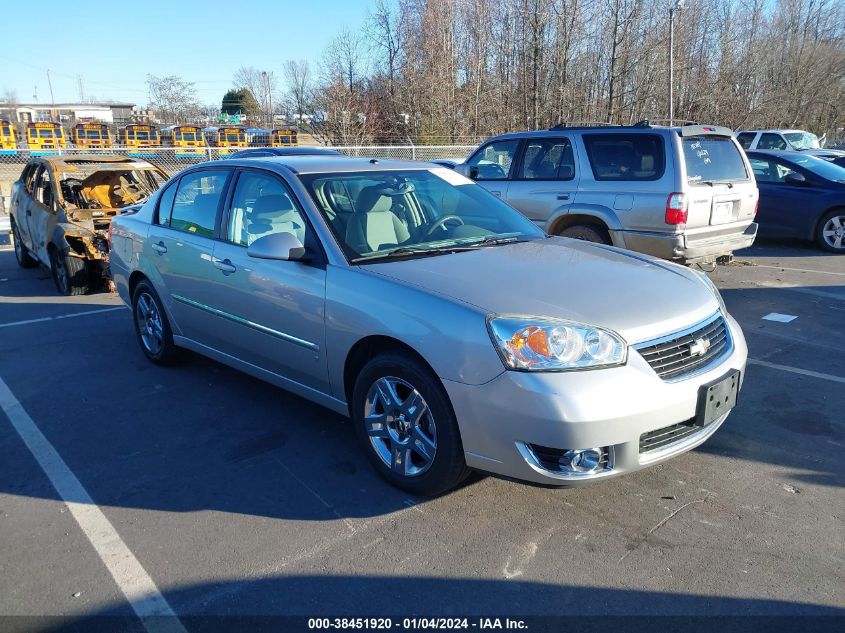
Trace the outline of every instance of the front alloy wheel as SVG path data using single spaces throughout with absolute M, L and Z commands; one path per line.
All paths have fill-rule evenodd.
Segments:
M 423 474 L 431 467 L 437 452 L 437 434 L 435 420 L 424 398 L 411 384 L 397 377 L 385 376 L 375 381 L 368 390 L 365 402 L 364 421 L 371 445 L 382 462 L 398 475 L 406 477 L 414 477 Z

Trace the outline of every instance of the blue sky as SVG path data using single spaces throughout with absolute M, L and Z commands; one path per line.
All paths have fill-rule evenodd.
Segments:
M 36 86 L 39 103 L 51 101 L 46 70 L 50 70 L 55 102 L 77 101 L 79 94 L 77 75 L 82 75 L 85 95 L 143 104 L 147 102 L 146 75 L 178 75 L 195 83 L 198 98 L 203 104 L 220 103 L 236 69 L 242 65 L 273 71 L 281 81 L 285 59 L 306 59 L 318 63 L 325 47 L 344 27 L 354 31 L 362 28 L 375 0 L 252 0 L 244 1 L 196 0 L 90 1 L 77 6 L 64 0 L 41 0 L 37 3 L 11 2 L 3 6 L 3 22 L 9 26 L 0 38 L 0 99 L 7 89 L 16 91 L 19 102 L 30 102 Z M 27 27 L 37 16 L 38 27 Z M 74 27 L 75 21 L 87 27 Z

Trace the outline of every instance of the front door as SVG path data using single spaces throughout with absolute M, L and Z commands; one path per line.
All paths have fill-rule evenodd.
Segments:
M 506 201 L 544 229 L 551 216 L 561 212 L 566 212 L 574 200 L 578 182 L 574 157 L 572 139 L 563 136 L 558 138 L 533 138 L 526 141 L 522 157 L 508 186 Z
M 217 292 L 214 305 L 221 315 L 222 351 L 257 366 L 323 392 L 329 392 L 326 356 L 324 319 L 326 275 L 316 238 L 294 196 L 278 176 L 265 171 L 245 170 L 238 175 L 221 238 L 215 245 L 213 254 Z M 261 237 L 280 232 L 292 232 L 316 259 L 308 263 L 251 258 L 247 253 L 247 247 Z
M 815 206 L 810 201 L 815 192 L 809 179 L 803 184 L 792 184 L 785 178 L 796 169 L 773 156 L 764 158 L 749 158 L 759 191 L 759 205 L 756 220 L 759 225 L 759 232 L 764 235 L 801 238 L 805 239 L 810 233 L 811 214 L 807 211 Z
M 507 196 L 510 175 L 513 169 L 520 142 L 516 139 L 508 140 L 493 141 L 483 146 L 470 157 L 467 162 L 468 170 L 467 175 L 493 194 L 505 200 Z
M 25 210 L 26 234 L 25 243 L 30 251 L 34 253 L 39 260 L 46 265 L 50 263 L 47 246 L 51 238 L 48 228 L 53 226 L 56 213 L 55 208 L 55 185 L 52 181 L 50 171 L 46 166 L 42 166 L 36 174 L 33 184 L 32 195 L 25 196 Z

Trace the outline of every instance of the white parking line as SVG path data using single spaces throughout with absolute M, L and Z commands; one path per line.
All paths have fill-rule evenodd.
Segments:
M 845 384 L 845 377 L 809 370 L 783 365 L 768 362 L 749 358 L 746 363 L 797 374 L 812 377 L 818 378 Z
M 766 268 L 771 269 L 792 271 L 814 273 L 832 275 L 841 276 L 845 276 L 845 273 L 839 272 L 828 271 L 807 269 L 797 268 L 793 268 L 781 266 L 776 266 L 759 264 L 755 264 L 755 268 Z
M 154 582 L 76 477 L 9 389 L 5 382 L 0 377 L 0 407 L 31 452 L 75 519 L 148 632 L 187 633 Z
M 45 317 L 0 324 L 0 329 L 50 321 L 55 320 L 66 319 L 89 315 L 109 312 L 126 309 L 126 306 L 119 306 L 117 307 L 105 308 L 55 316 Z

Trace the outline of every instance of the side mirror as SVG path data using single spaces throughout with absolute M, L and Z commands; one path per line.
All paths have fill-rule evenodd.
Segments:
M 261 237 L 248 246 L 247 252 L 248 256 L 258 259 L 292 261 L 306 262 L 310 259 L 304 246 L 294 234 L 289 232 L 279 232 Z
M 475 180 L 478 174 L 478 168 L 464 163 L 460 163 L 454 166 L 454 171 L 468 178 Z
M 803 174 L 793 171 L 784 176 L 784 182 L 788 184 L 797 185 L 804 185 L 808 184 L 806 179 Z

